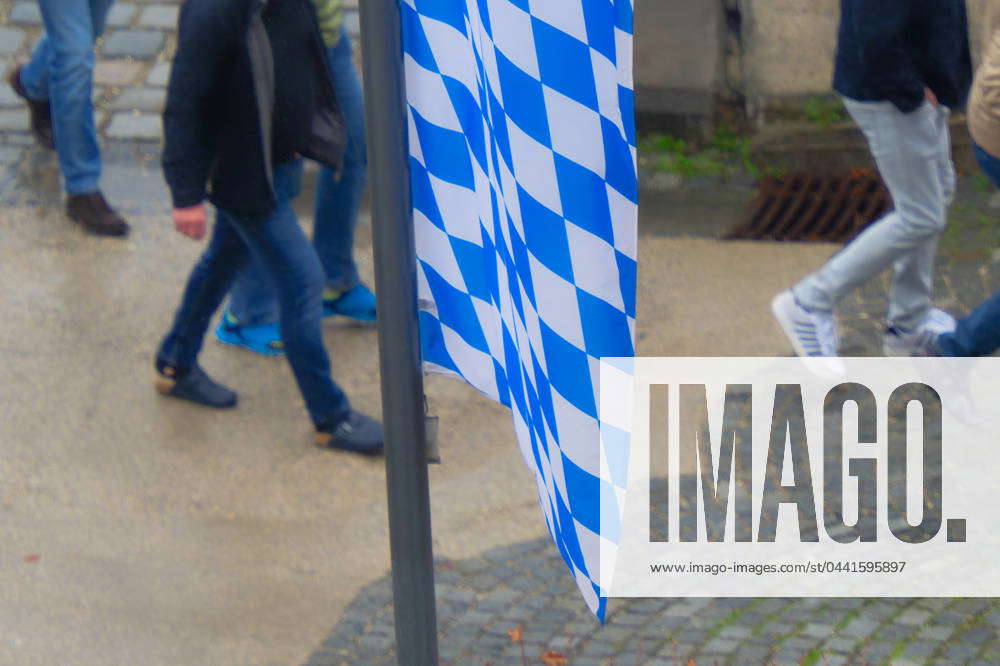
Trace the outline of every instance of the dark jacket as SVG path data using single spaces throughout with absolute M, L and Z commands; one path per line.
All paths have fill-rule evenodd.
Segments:
M 972 75 L 965 0 L 841 0 L 841 19 L 834 79 L 834 89 L 846 97 L 861 101 L 890 101 L 904 112 L 912 112 L 923 103 L 925 86 L 933 91 L 941 104 L 954 109 L 964 105 Z
M 268 216 L 276 204 L 271 166 L 302 155 L 339 169 L 346 141 L 343 121 L 332 84 L 314 8 L 309 0 L 190 0 L 182 6 L 178 27 L 178 45 L 170 79 L 163 119 L 165 142 L 162 165 L 175 207 L 189 207 L 208 199 L 219 208 L 250 221 Z

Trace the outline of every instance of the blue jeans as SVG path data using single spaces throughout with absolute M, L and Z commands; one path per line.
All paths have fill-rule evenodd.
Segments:
M 341 40 L 327 54 L 334 85 L 343 114 L 347 133 L 347 147 L 339 180 L 333 169 L 323 166 L 320 171 L 317 186 L 313 242 L 325 272 L 327 286 L 338 291 L 348 291 L 360 282 L 353 256 L 353 243 L 358 210 L 366 182 L 367 156 L 365 138 L 364 99 L 361 85 L 352 60 L 352 44 L 346 30 L 342 30 Z M 273 323 L 278 320 L 275 294 L 262 270 L 257 265 L 250 265 L 238 278 L 231 292 L 229 310 L 241 324 L 254 325 Z
M 221 304 L 240 270 L 252 262 L 273 282 L 280 310 L 280 321 L 287 357 L 311 417 L 317 428 L 338 424 L 350 406 L 346 396 L 331 377 L 330 360 L 323 342 L 321 329 L 322 309 L 323 271 L 314 249 L 302 231 L 291 205 L 300 185 L 302 162 L 297 161 L 278 165 L 274 171 L 274 182 L 278 200 L 276 208 L 269 217 L 258 221 L 240 220 L 220 209 L 209 245 L 191 273 L 172 328 L 160 346 L 157 364 L 170 365 L 182 370 L 193 367 L 201 348 L 211 317 Z
M 942 356 L 957 357 L 969 357 L 990 355 L 1000 348 L 1000 290 L 978 306 L 966 317 L 958 320 L 956 330 L 952 333 L 939 335 L 937 343 Z M 1000 187 L 1000 160 L 976 145 L 974 149 L 975 155 L 983 171 L 997 187 Z
M 99 185 L 101 164 L 93 111 L 92 98 L 95 41 L 103 32 L 107 15 L 114 0 L 38 0 L 45 27 L 45 34 L 39 42 L 30 61 L 22 70 L 21 80 L 29 98 L 38 101 L 50 100 L 55 142 L 67 194 L 78 194 L 96 191 Z

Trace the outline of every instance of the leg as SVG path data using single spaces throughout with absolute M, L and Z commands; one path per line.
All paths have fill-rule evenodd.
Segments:
M 245 243 L 239 234 L 234 220 L 227 214 L 220 211 L 208 246 L 191 273 L 172 327 L 162 343 L 157 358 L 157 367 L 172 366 L 181 374 L 195 367 L 211 317 L 218 308 L 229 289 L 236 274 L 248 260 L 249 253 Z
M 230 292 L 230 300 L 227 310 L 241 326 L 253 326 L 276 323 L 279 318 L 279 309 L 273 285 L 269 277 L 260 266 L 253 262 L 249 262 L 247 266 L 241 271 Z
M 291 199 L 302 163 L 278 165 L 275 171 L 275 184 L 279 200 L 275 212 L 265 220 L 256 223 L 240 225 L 239 230 L 251 250 L 255 261 L 273 283 L 280 307 L 280 324 L 288 359 L 312 420 L 318 429 L 327 429 L 342 422 L 350 411 L 350 405 L 345 394 L 332 379 L 329 358 L 323 342 L 321 328 L 324 273 L 315 251 L 299 225 L 291 206 Z
M 358 210 L 366 182 L 367 156 L 365 139 L 364 102 L 362 88 L 352 60 L 352 46 L 349 36 L 344 29 L 337 45 L 328 50 L 328 61 L 347 129 L 347 145 L 342 172 L 338 181 L 333 169 L 322 167 L 319 175 L 315 208 L 314 244 L 324 267 L 328 286 L 333 290 L 346 292 L 360 283 L 353 255 L 353 242 Z
M 22 81 L 31 99 L 39 101 L 48 101 L 50 96 L 49 77 L 50 60 L 53 52 L 51 42 L 47 34 L 43 34 L 37 44 L 30 60 L 22 69 Z M 106 23 L 106 19 L 114 0 L 86 0 L 86 2 L 61 3 L 58 8 L 62 13 L 77 15 L 75 20 L 84 21 L 84 11 L 89 11 L 93 45 L 103 32 Z M 41 5 L 47 4 L 42 0 Z M 85 9 L 85 4 L 90 6 Z
M 966 317 L 958 321 L 956 331 L 938 336 L 937 346 L 943 356 L 982 356 L 989 355 L 1000 349 L 1000 292 L 996 292 Z M 983 171 L 997 187 L 1000 187 L 1000 159 L 988 153 L 976 144 L 973 149 L 978 162 Z
M 904 114 L 888 103 L 861 103 L 845 100 L 848 109 L 865 134 L 881 174 L 893 198 L 895 210 L 871 226 L 830 260 L 824 267 L 798 284 L 793 290 L 799 303 L 807 309 L 830 314 L 836 303 L 847 293 L 905 256 L 936 241 L 945 224 L 945 196 L 938 165 L 942 143 L 941 134 L 947 131 L 947 125 L 940 122 L 941 115 L 933 105 L 926 103 L 914 113 Z M 929 303 L 929 292 L 923 298 Z
M 937 337 L 937 346 L 943 356 L 966 357 L 987 356 L 1000 349 L 1000 292 L 996 292 L 965 318 L 958 320 L 956 330 L 951 333 L 946 333 Z
M 92 97 L 92 82 L 94 62 L 93 44 L 103 29 L 112 0 L 75 1 L 70 3 L 57 0 L 39 0 L 46 32 L 29 64 L 22 73 L 22 80 L 29 97 L 38 101 L 48 97 L 51 101 L 54 133 L 66 190 L 71 195 L 97 191 L 100 177 L 100 156 L 93 116 Z
M 933 268 L 939 238 L 935 236 L 895 263 L 893 280 L 889 296 L 889 310 L 887 320 L 890 328 L 905 331 L 917 330 L 927 317 L 933 292 Z M 945 210 L 955 198 L 956 178 L 951 156 L 951 149 L 948 122 L 950 115 L 946 108 L 939 107 L 941 128 L 939 135 L 939 144 L 935 162 L 942 189 Z

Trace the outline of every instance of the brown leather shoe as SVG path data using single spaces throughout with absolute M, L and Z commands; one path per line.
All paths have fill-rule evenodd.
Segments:
M 49 101 L 38 101 L 30 99 L 21 81 L 21 73 L 24 66 L 18 66 L 9 77 L 9 83 L 15 94 L 25 100 L 28 106 L 32 131 L 39 144 L 48 149 L 54 150 L 54 134 L 52 124 L 51 109 Z
M 97 191 L 89 193 L 70 195 L 67 200 L 67 215 L 91 233 L 104 236 L 126 236 L 129 231 L 129 226 L 119 214 L 109 206 L 101 192 Z

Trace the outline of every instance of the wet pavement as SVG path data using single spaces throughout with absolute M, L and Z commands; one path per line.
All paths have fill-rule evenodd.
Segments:
M 284 363 L 206 344 L 205 366 L 241 391 L 241 409 L 221 415 L 161 400 L 150 388 L 150 358 L 169 318 L 185 275 L 201 246 L 172 233 L 155 145 L 110 141 L 104 146 L 108 194 L 130 216 L 136 232 L 125 242 L 88 237 L 63 217 L 52 155 L 34 147 L 0 147 L 5 163 L 0 181 L 0 281 L 11 286 L 0 295 L 5 379 L 0 386 L 0 475 L 0 521 L 7 535 L 0 557 L 0 621 L 8 630 L 0 645 L 0 664 L 265 664 L 356 665 L 390 663 L 394 659 L 382 467 L 378 463 L 312 449 L 302 407 Z M 589 616 L 547 535 L 505 412 L 453 380 L 432 377 L 427 384 L 433 410 L 441 416 L 444 465 L 432 469 L 442 664 L 520 664 L 521 645 L 532 664 L 545 652 L 564 654 L 571 664 L 737 664 L 996 663 L 1000 612 L 994 600 L 848 599 L 613 600 L 603 628 Z M 767 311 L 769 297 L 821 263 L 837 246 L 793 243 L 718 242 L 712 237 L 727 229 L 745 192 L 719 191 L 720 206 L 711 208 L 709 189 L 698 195 L 661 193 L 645 203 L 639 277 L 639 348 L 642 355 L 787 355 L 789 351 Z M 337 375 L 361 408 L 379 411 L 374 332 L 336 323 L 325 328 Z M 1000 268 L 988 255 L 945 250 L 937 274 L 939 305 L 961 315 L 1000 284 Z M 885 275 L 846 300 L 840 313 L 845 354 L 877 355 L 887 282 Z M 356 246 L 364 275 L 371 276 L 370 231 L 363 223 Z M 522 626 L 524 644 L 514 644 L 507 632 Z
M 175 235 L 168 222 L 168 196 L 159 171 L 159 142 L 149 132 L 171 45 L 170 3 L 119 3 L 117 31 L 132 33 L 102 43 L 100 103 L 106 193 L 134 224 L 133 236 L 123 241 L 88 237 L 63 216 L 54 155 L 33 146 L 17 103 L 0 95 L 0 301 L 1 314 L 0 454 L 0 664 L 192 664 L 307 664 L 314 666 L 394 663 L 383 472 L 380 463 L 316 450 L 287 366 L 281 360 L 257 358 L 208 342 L 204 355 L 205 367 L 241 391 L 241 408 L 224 415 L 162 400 L 151 389 L 151 355 L 171 316 L 184 277 L 202 246 Z M 603 628 L 589 615 L 547 534 L 506 413 L 457 382 L 434 377 L 427 381 L 432 410 L 441 416 L 443 465 L 431 468 L 442 663 L 457 665 L 506 664 L 540 663 L 543 652 L 562 653 L 572 665 L 757 664 L 999 663 L 1000 606 L 986 599 L 613 599 Z M 835 245 L 715 241 L 737 222 L 753 192 L 744 182 L 644 192 L 639 282 L 639 350 L 642 355 L 787 355 L 790 351 L 768 313 L 770 297 L 825 261 Z M 988 196 L 967 181 L 957 232 L 947 239 L 937 273 L 939 306 L 961 315 L 1000 285 L 1000 270 L 985 239 L 993 237 Z M 336 373 L 358 406 L 374 414 L 380 410 L 375 333 L 333 321 L 324 327 Z M 840 312 L 845 355 L 878 355 L 887 279 L 883 276 L 846 300 Z M 0 2 L 1 62 L 22 58 L 38 31 L 28 2 Z M 363 223 L 356 246 L 363 276 L 371 277 L 370 231 Z M 299 201 L 307 226 L 309 189 Z M 507 632 L 522 627 L 523 643 L 514 643 Z M 137 54 L 158 39 L 156 53 Z

